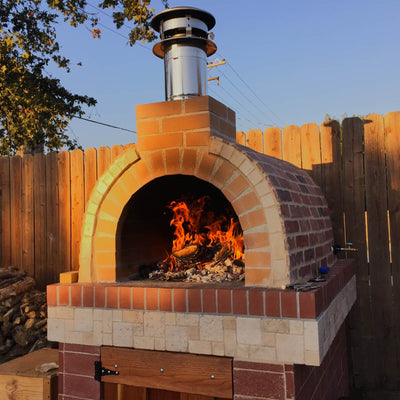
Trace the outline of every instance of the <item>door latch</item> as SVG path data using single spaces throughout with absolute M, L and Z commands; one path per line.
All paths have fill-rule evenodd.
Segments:
M 101 377 L 104 376 L 119 375 L 119 371 L 116 371 L 112 370 L 102 367 L 101 362 L 102 361 L 96 361 L 94 362 L 95 372 L 94 379 L 100 382 L 101 381 Z M 115 369 L 116 368 L 119 366 L 115 365 Z

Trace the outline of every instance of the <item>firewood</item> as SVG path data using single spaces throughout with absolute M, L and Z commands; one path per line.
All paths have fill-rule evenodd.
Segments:
M 34 279 L 28 276 L 27 276 L 23 278 L 23 279 L 8 286 L 0 289 L 0 301 L 9 297 L 18 295 L 29 290 L 34 287 L 35 283 Z
M 199 250 L 199 246 L 197 245 L 189 245 L 179 250 L 174 251 L 172 254 L 175 258 L 184 260 L 185 259 L 190 259 L 194 257 L 195 257 Z
M 9 309 L 9 311 L 2 317 L 2 321 L 5 323 L 11 322 L 13 319 L 14 314 L 18 313 L 19 307 L 18 305 L 15 306 Z
M 35 312 L 37 311 L 31 311 L 25 314 L 27 317 L 31 319 L 32 318 L 36 318 L 37 313 Z
M 35 338 L 35 332 L 32 331 L 34 330 L 29 330 L 24 327 L 25 326 L 18 325 L 13 332 L 12 337 L 16 343 L 20 345 L 21 346 L 26 346 L 31 343 L 32 343 Z
M 47 318 L 43 318 L 45 319 L 42 319 L 36 322 L 34 326 L 35 329 L 39 329 L 46 326 L 47 322 Z
M 27 330 L 31 329 L 35 324 L 38 321 L 34 318 L 30 318 L 25 322 L 24 326 Z

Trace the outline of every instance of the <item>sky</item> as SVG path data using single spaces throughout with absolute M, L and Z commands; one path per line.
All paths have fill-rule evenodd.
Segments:
M 216 25 L 212 30 L 218 50 L 208 61 L 225 58 L 226 64 L 209 70 L 208 77 L 219 76 L 219 85 L 214 81 L 209 82 L 207 94 L 221 101 L 236 112 L 237 129 L 245 131 L 256 128 L 263 130 L 270 126 L 299 125 L 315 122 L 319 125 L 324 121 L 326 114 L 341 120 L 343 116 L 364 115 L 375 113 L 383 114 L 400 109 L 400 0 L 394 0 L 194 0 L 169 0 L 169 7 L 186 6 L 196 7 L 210 12 L 216 19 Z M 61 23 L 57 29 L 58 39 L 62 47 L 62 54 L 71 59 L 73 69 L 68 74 L 54 67 L 48 67 L 48 73 L 57 78 L 72 92 L 91 96 L 97 99 L 97 105 L 88 109 L 86 118 L 132 131 L 136 130 L 135 105 L 164 101 L 164 78 L 163 61 L 152 54 L 153 42 L 129 47 L 128 40 L 129 28 L 116 29 L 113 24 L 110 11 L 101 12 L 96 6 L 99 0 L 88 0 L 90 11 L 97 12 L 100 19 L 101 39 L 93 39 L 86 27 L 74 28 Z M 77 139 L 83 148 L 109 146 L 136 142 L 136 133 L 75 119 L 70 124 L 68 134 Z M 158 12 L 164 9 L 160 0 L 152 0 L 151 5 Z

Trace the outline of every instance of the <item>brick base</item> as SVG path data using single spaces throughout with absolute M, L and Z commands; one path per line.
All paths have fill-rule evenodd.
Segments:
M 233 360 L 233 400 L 255 399 L 260 400 L 266 399 L 287 400 L 336 400 L 343 396 L 348 395 L 349 382 L 345 328 L 343 323 L 336 337 L 321 366 L 315 367 L 293 364 L 274 364 L 249 362 Z M 68 344 L 60 344 L 59 353 L 59 400 L 101 400 L 101 384 L 94 380 L 94 361 L 100 360 L 100 347 Z

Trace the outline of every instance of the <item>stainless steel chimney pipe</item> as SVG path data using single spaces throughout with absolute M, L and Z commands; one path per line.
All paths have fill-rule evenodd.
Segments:
M 160 58 L 164 58 L 165 80 L 165 97 L 167 101 L 187 98 L 205 95 L 207 83 L 207 57 L 215 53 L 217 49 L 216 45 L 208 38 L 208 31 L 214 27 L 215 19 L 210 13 L 193 7 L 177 7 L 175 8 L 167 9 L 155 15 L 151 22 L 152 28 L 159 32 L 161 41 L 153 47 L 153 53 Z

